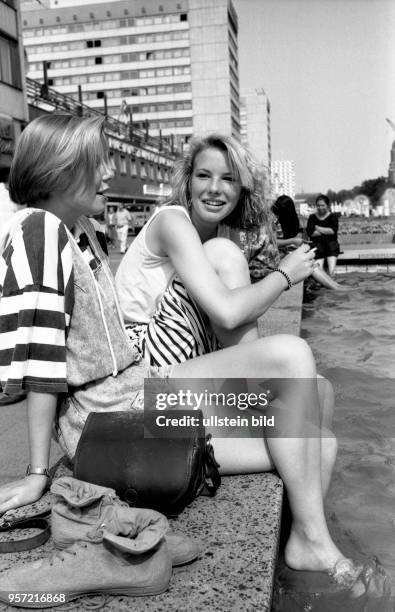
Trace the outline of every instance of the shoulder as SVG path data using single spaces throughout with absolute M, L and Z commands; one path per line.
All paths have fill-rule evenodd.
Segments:
M 31 212 L 21 221 L 20 226 L 25 244 L 31 249 L 36 249 L 44 246 L 46 242 L 50 242 L 58 241 L 62 247 L 68 240 L 66 227 L 62 221 L 54 214 L 44 210 L 35 209 Z
M 194 229 L 187 211 L 182 207 L 170 206 L 159 210 L 153 224 L 156 228 L 156 231 L 161 234 L 166 233 L 166 234 L 170 233 L 173 238 L 178 236 L 180 232 L 188 232 Z
M 165 206 L 161 208 L 154 213 L 154 217 L 163 222 L 168 222 L 169 220 L 173 220 L 177 219 L 184 220 L 191 223 L 190 218 L 188 212 L 184 207 L 176 205 L 172 205 L 168 206 Z

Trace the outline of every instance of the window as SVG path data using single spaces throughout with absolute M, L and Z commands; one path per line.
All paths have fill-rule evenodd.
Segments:
M 94 47 L 101 47 L 101 40 L 95 40 L 94 43 Z
M 183 13 L 181 14 L 180 15 L 180 21 L 187 21 L 187 14 Z
M 104 92 L 102 91 L 97 91 L 96 94 L 97 99 L 104 99 Z
M 120 173 L 124 175 L 126 175 L 127 171 L 126 161 L 126 157 L 122 155 L 120 157 Z
M 17 42 L 7 38 L 0 36 L 0 80 L 14 87 L 21 88 L 22 85 L 21 80 L 21 74 L 18 47 Z
M 86 44 L 88 48 L 93 48 L 93 42 L 92 40 L 88 40 L 87 42 L 86 40 Z
M 140 162 L 140 177 L 143 178 L 147 178 L 147 173 L 144 162 Z
M 95 57 L 95 65 L 101 65 L 102 63 L 102 57 Z
M 111 169 L 115 172 L 117 172 L 117 167 L 114 154 L 115 153 L 111 152 L 109 154 L 109 160 Z
M 130 175 L 133 176 L 137 176 L 137 168 L 136 161 L 134 158 L 130 158 Z

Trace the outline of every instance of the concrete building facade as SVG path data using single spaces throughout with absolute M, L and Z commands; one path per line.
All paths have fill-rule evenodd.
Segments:
M 148 129 L 151 135 L 172 138 L 181 145 L 194 133 L 199 134 L 215 130 L 238 137 L 240 132 L 239 105 L 237 26 L 237 15 L 230 0 L 125 0 L 82 4 L 77 0 L 54 0 L 45 7 L 40 4 L 23 2 L 24 43 L 27 52 L 30 78 L 44 82 L 44 61 L 48 86 L 77 99 L 79 85 L 84 103 L 94 108 L 107 110 L 109 115 L 124 120 L 125 114 L 137 127 Z
M 242 91 L 240 99 L 240 111 L 241 141 L 254 155 L 264 167 L 270 177 L 271 161 L 271 115 L 270 102 L 264 90 L 260 89 Z
M 290 160 L 273 160 L 271 167 L 271 177 L 273 198 L 276 198 L 281 195 L 287 195 L 294 199 L 295 197 L 295 171 L 294 162 Z
M 0 183 L 7 182 L 12 157 L 16 140 L 28 120 L 28 112 L 26 98 L 24 72 L 24 60 L 19 0 L 0 0 Z

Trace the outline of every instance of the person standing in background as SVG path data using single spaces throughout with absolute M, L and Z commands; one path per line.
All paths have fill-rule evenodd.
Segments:
M 117 235 L 119 243 L 119 251 L 122 255 L 126 252 L 127 240 L 129 225 L 131 221 L 131 216 L 128 210 L 123 206 L 125 205 L 120 204 L 116 213 L 116 225 Z
M 109 207 L 107 211 L 106 220 L 107 221 L 106 226 L 106 230 L 108 243 L 111 247 L 115 247 L 116 241 L 116 216 L 113 207 Z

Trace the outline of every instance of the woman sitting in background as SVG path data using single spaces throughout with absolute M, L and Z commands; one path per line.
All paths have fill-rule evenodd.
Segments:
M 330 204 L 327 196 L 321 194 L 316 197 L 316 205 L 317 213 L 309 216 L 307 224 L 306 231 L 316 249 L 316 260 L 322 270 L 326 259 L 329 275 L 333 277 L 335 270 L 338 256 L 340 252 L 339 244 L 337 239 L 338 229 L 338 217 L 330 211 Z
M 282 237 L 277 239 L 278 246 L 284 250 L 290 247 L 299 247 L 304 241 L 301 235 L 302 230 L 295 207 L 294 201 L 288 195 L 283 195 L 278 197 L 273 205 L 272 209 L 277 218 L 281 228 L 282 233 Z M 327 288 L 339 290 L 346 289 L 341 285 L 333 279 L 324 271 L 323 266 L 314 267 L 311 277 L 322 285 Z

